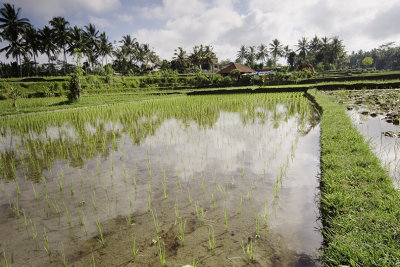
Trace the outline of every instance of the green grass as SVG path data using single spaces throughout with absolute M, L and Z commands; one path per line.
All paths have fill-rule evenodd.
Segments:
M 320 207 L 323 224 L 323 233 L 325 244 L 322 249 L 321 260 L 328 266 L 348 265 L 353 266 L 396 266 L 400 264 L 400 209 L 399 192 L 394 189 L 392 181 L 387 172 L 382 166 L 377 157 L 372 153 L 368 144 L 362 136 L 354 127 L 345 112 L 343 106 L 335 103 L 323 93 L 315 91 L 311 93 L 322 109 L 321 130 L 321 200 Z
M 142 94 L 134 93 L 132 94 L 123 94 L 103 95 L 85 96 L 81 97 L 80 101 L 72 103 L 69 103 L 67 97 L 56 97 L 17 99 L 18 110 L 12 107 L 12 100 L 0 100 L 0 116 L 13 115 L 26 113 L 30 113 L 51 111 L 69 109 L 111 104 L 133 102 L 145 100 L 164 98 L 177 95 L 166 95 Z

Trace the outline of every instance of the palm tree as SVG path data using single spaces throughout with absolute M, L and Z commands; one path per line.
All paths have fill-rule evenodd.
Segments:
M 20 64 L 22 61 L 21 57 L 26 55 L 26 51 L 23 47 L 23 42 L 21 37 L 26 27 L 30 25 L 28 18 L 19 18 L 20 8 L 16 9 L 15 10 L 15 6 L 6 2 L 0 10 L 0 24 L 1 36 L 4 40 L 10 43 L 0 50 L 0 52 L 6 51 L 6 56 L 8 59 L 9 55 L 16 59 L 18 66 L 18 60 Z M 22 66 L 20 65 L 20 76 L 22 76 Z
M 93 69 L 98 56 L 99 40 L 99 32 L 93 24 L 90 24 L 85 26 L 84 36 L 87 41 L 87 45 L 85 51 L 82 51 L 85 53 L 92 68 Z
M 246 58 L 246 64 L 252 68 L 254 68 L 256 57 L 257 59 L 256 50 L 255 46 L 251 46 L 247 49 Z
M 182 47 L 178 47 L 178 48 L 174 50 L 174 52 L 173 61 L 177 63 L 178 67 L 178 68 L 181 72 L 185 72 L 186 66 L 187 68 L 188 58 L 187 53 Z
M 275 68 L 277 64 L 277 58 L 283 56 L 283 50 L 282 45 L 278 39 L 274 39 L 269 45 L 269 50 L 271 53 L 273 57 L 274 63 Z
M 74 28 L 70 28 L 69 33 L 70 31 L 70 37 L 67 51 L 71 54 L 75 53 L 77 51 L 83 52 L 86 50 L 87 46 L 87 40 L 85 39 L 84 32 L 82 29 L 76 26 L 72 27 Z
M 298 40 L 298 44 L 297 45 L 298 49 L 296 51 L 300 52 L 299 53 L 300 58 L 304 61 L 306 60 L 306 56 L 308 53 L 308 43 L 307 38 L 303 37 L 301 38 L 303 39 Z
M 205 63 L 209 65 L 209 69 L 211 69 L 211 72 L 214 73 L 214 66 L 216 58 L 216 54 L 212 51 L 213 49 L 213 47 L 209 45 L 206 45 L 204 48 L 204 59 Z
M 38 31 L 34 28 L 34 27 L 30 26 L 26 28 L 23 38 L 25 41 L 25 43 L 27 50 L 31 56 L 33 56 L 35 68 L 35 72 L 37 76 L 37 63 L 36 58 L 38 54 L 40 47 L 40 43 Z
M 67 65 L 67 56 L 66 58 L 67 46 L 70 41 L 70 33 L 68 25 L 69 25 L 69 22 L 67 21 L 62 17 L 53 17 L 53 19 L 49 21 L 49 23 L 52 27 L 52 28 L 54 35 L 54 39 L 59 48 L 61 48 L 63 52 L 64 58 L 64 74 L 66 74 L 67 70 L 66 71 Z
M 247 53 L 247 49 L 245 45 L 241 45 L 241 46 L 238 52 L 237 53 L 237 59 L 236 61 L 242 64 L 243 64 L 243 62 L 245 58 Z
M 341 41 L 338 36 L 334 36 L 331 40 L 331 54 L 332 62 L 335 66 L 336 65 L 338 60 L 343 56 L 345 55 L 345 51 L 343 43 L 342 39 Z
M 112 50 L 112 45 L 110 41 L 109 43 L 108 37 L 107 37 L 105 32 L 102 32 L 99 37 L 99 53 L 103 58 L 102 62 L 103 61 L 105 56 L 106 62 L 106 64 L 108 64 L 107 60 L 107 56 L 111 54 Z
M 47 26 L 43 27 L 45 28 L 39 30 L 40 50 L 39 48 L 40 52 L 46 54 L 48 58 L 49 67 L 51 68 L 51 65 L 52 57 L 54 57 L 58 51 L 58 48 L 54 40 L 54 34 L 52 30 Z
M 309 42 L 308 46 L 308 50 L 311 52 L 315 53 L 319 52 L 319 49 L 320 51 L 322 45 L 321 41 L 316 34 L 313 39 Z
M 132 64 L 132 62 L 135 56 L 135 50 L 138 50 L 138 47 L 139 45 L 135 38 L 133 38 L 129 35 L 125 35 L 120 42 L 121 44 L 122 42 L 122 46 L 125 47 L 125 51 L 129 59 L 129 63 Z
M 264 66 L 265 62 L 267 61 L 268 55 L 268 50 L 266 45 L 262 44 L 259 45 L 261 46 L 258 46 L 257 60 L 260 60 L 263 66 Z

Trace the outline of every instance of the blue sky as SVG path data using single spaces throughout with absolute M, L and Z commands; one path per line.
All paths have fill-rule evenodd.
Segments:
M 369 0 L 283 0 L 279 1 L 262 0 L 128 0 L 12 0 L 8 1 L 17 7 L 21 7 L 21 15 L 27 18 L 37 27 L 43 27 L 54 16 L 63 16 L 73 25 L 82 26 L 93 22 L 101 31 L 105 30 L 111 40 L 120 40 L 123 35 L 130 34 L 140 42 L 147 43 L 163 58 L 170 59 L 178 45 L 189 51 L 196 44 L 212 45 L 219 59 L 234 59 L 241 44 L 250 45 L 268 44 L 272 39 L 277 38 L 284 44 L 296 49 L 297 40 L 304 36 L 310 39 L 315 35 L 332 37 L 338 34 L 343 41 L 348 51 L 363 49 L 367 50 L 390 41 L 400 44 L 400 2 L 396 0 L 373 1 Z

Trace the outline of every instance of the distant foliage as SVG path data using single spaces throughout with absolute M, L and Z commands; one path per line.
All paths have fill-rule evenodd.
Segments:
M 79 67 L 75 67 L 75 68 L 74 72 L 70 75 L 69 86 L 68 85 L 69 92 L 67 96 L 70 102 L 78 101 L 80 99 L 82 88 L 82 81 L 83 73 L 84 73 L 83 69 Z
M 369 57 L 365 57 L 362 62 L 363 66 L 368 67 L 372 65 L 373 63 L 373 58 Z

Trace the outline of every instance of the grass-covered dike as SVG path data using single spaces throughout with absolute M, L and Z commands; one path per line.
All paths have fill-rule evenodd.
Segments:
M 321 191 L 320 206 L 323 228 L 324 243 L 321 254 L 321 259 L 325 265 L 330 266 L 346 265 L 351 266 L 398 266 L 400 262 L 400 209 L 399 192 L 395 189 L 387 171 L 382 167 L 380 162 L 370 149 L 368 143 L 352 124 L 349 117 L 345 113 L 343 106 L 334 102 L 324 93 L 313 90 L 309 93 L 320 107 L 322 113 L 321 124 Z

